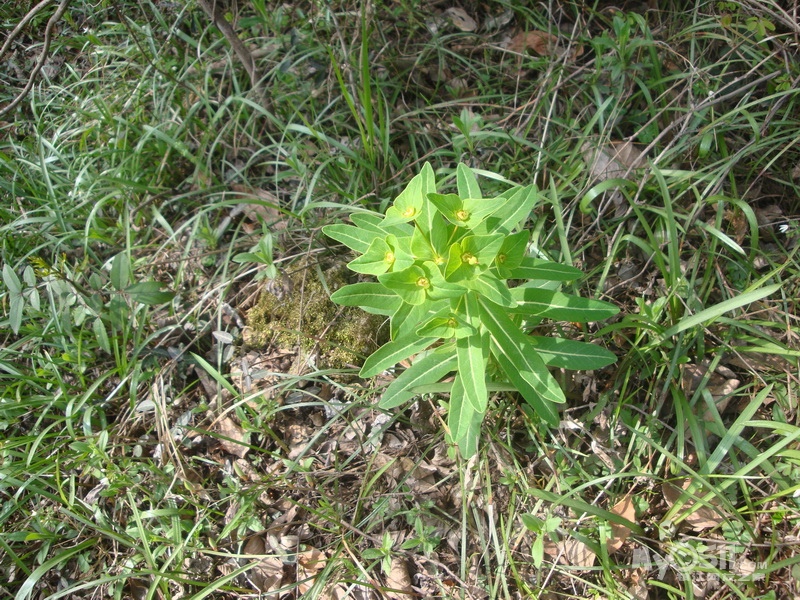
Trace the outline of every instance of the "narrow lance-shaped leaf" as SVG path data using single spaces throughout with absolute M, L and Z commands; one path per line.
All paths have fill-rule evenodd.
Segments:
M 509 308 L 516 306 L 516 302 L 513 298 L 505 282 L 500 280 L 491 273 L 487 271 L 475 279 L 463 281 L 463 285 L 475 291 L 492 302 Z
M 494 213 L 473 229 L 474 234 L 500 233 L 508 234 L 521 226 L 530 215 L 537 201 L 540 197 L 537 187 L 533 184 L 525 187 L 509 190 L 500 196 L 501 199 L 507 199 Z
M 534 399 L 525 392 L 532 391 L 545 400 L 556 403 L 565 403 L 566 399 L 563 392 L 532 345 L 527 343 L 526 337 L 513 322 L 505 314 L 505 309 L 481 298 L 480 303 L 482 322 L 491 334 L 496 346 L 495 357 L 509 380 L 518 387 L 528 401 L 533 403 Z
M 400 306 L 402 302 L 401 298 L 378 283 L 370 282 L 363 282 L 345 286 L 334 292 L 331 296 L 332 301 L 343 306 L 359 306 L 368 313 L 382 315 L 392 315 Z
M 667 339 L 679 333 L 697 325 L 706 324 L 714 320 L 723 314 L 730 311 L 757 301 L 770 295 L 776 292 L 780 289 L 782 284 L 773 284 L 747 292 L 700 311 L 697 313 L 683 319 L 665 331 L 660 337 L 660 339 Z
M 458 195 L 462 198 L 469 198 L 482 199 L 482 194 L 475 173 L 463 163 L 459 163 L 456 170 Z
M 542 280 L 547 281 L 572 281 L 580 278 L 584 275 L 579 269 L 552 261 L 530 257 L 524 257 L 520 265 L 511 269 L 509 273 L 503 276 L 514 279 Z
M 532 336 L 527 336 L 528 340 L 535 349 L 546 365 L 554 367 L 575 370 L 592 370 L 604 367 L 616 361 L 616 355 L 608 350 L 597 345 L 585 342 L 554 337 Z
M 520 371 L 518 364 L 513 362 L 503 348 L 502 349 L 493 336 L 491 342 L 492 353 L 501 369 L 505 374 L 509 381 L 520 393 L 524 399 L 545 422 L 552 426 L 557 426 L 560 420 L 556 407 L 556 401 L 545 398 L 540 392 L 540 385 L 538 380 L 533 379 L 532 374 Z M 533 367 L 525 367 L 531 369 Z
M 343 244 L 352 250 L 362 254 L 367 252 L 373 240 L 385 236 L 384 232 L 373 231 L 351 225 L 343 224 L 336 224 L 323 227 L 323 233 L 330 238 L 335 240 Z
M 423 391 L 424 386 L 438 382 L 446 375 L 457 368 L 455 355 L 444 355 L 439 352 L 434 352 L 417 361 L 389 385 L 380 399 L 379 408 L 388 409 L 394 408 L 409 400 Z
M 430 338 L 419 338 L 414 332 L 405 336 L 389 342 L 384 345 L 367 358 L 360 372 L 360 377 L 365 378 L 374 376 L 394 366 L 401 361 L 425 349 L 430 343 Z
M 159 290 L 164 285 L 156 281 L 149 281 L 147 282 L 140 282 L 127 287 L 124 291 L 136 302 L 146 305 L 153 306 L 169 302 L 174 298 L 175 294 L 169 291 L 163 292 Z
M 456 340 L 456 350 L 458 361 L 458 369 L 464 390 L 466 400 L 476 412 L 482 413 L 486 410 L 488 399 L 486 380 L 485 364 L 486 358 L 483 351 L 481 335 L 479 331 L 474 335 L 461 338 Z M 467 302 L 468 306 L 472 303 Z
M 451 389 L 448 413 L 448 426 L 453 441 L 457 442 L 464 434 L 468 430 L 470 423 L 474 417 L 476 411 L 466 399 L 464 385 L 460 373 L 457 373 Z
M 485 414 L 475 412 L 466 421 L 462 420 L 460 436 L 455 441 L 459 448 L 461 454 L 464 459 L 469 459 L 477 453 L 480 436 L 481 425 Z
M 590 322 L 605 319 L 618 313 L 620 309 L 611 303 L 540 288 L 526 287 L 518 287 L 511 290 L 512 297 L 517 301 L 517 305 L 510 310 L 514 313 L 574 322 Z

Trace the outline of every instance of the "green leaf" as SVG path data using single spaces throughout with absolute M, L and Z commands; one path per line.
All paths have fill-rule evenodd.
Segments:
M 576 513 L 581 514 L 586 513 L 623 526 L 638 535 L 642 535 L 644 531 L 640 525 L 622 516 L 610 511 L 589 503 L 580 498 L 571 497 L 576 491 L 569 492 L 565 495 L 560 495 L 547 490 L 532 487 L 528 489 L 528 493 L 547 502 L 551 503 L 550 511 L 560 506 L 564 506 L 573 509 Z
M 251 263 L 262 263 L 262 257 L 254 253 L 246 252 L 244 253 L 238 253 L 232 257 L 232 261 L 238 264 Z
M 495 264 L 501 277 L 506 278 L 511 278 L 512 272 L 511 270 L 520 266 L 525 256 L 530 236 L 529 231 L 521 231 L 514 234 L 509 235 L 504 238 L 501 246 L 495 258 Z
M 386 235 L 383 231 L 374 231 L 346 224 L 325 225 L 322 230 L 326 236 L 341 243 L 362 255 L 367 252 L 373 240 Z
M 112 285 L 117 291 L 121 291 L 125 289 L 129 286 L 132 279 L 131 265 L 127 254 L 123 252 L 114 256 L 112 263 L 110 277 Z
M 110 355 L 112 351 L 109 338 L 105 326 L 101 320 L 98 318 L 93 321 L 92 328 L 96 339 L 100 348 Z
M 505 314 L 505 308 L 481 299 L 480 304 L 482 322 L 492 335 L 492 352 L 501 368 L 506 375 L 538 413 L 549 422 L 558 422 L 557 412 L 551 407 L 547 407 L 547 401 L 557 404 L 567 402 L 563 392 L 547 369 L 545 364 L 533 345 L 528 343 L 526 337 L 513 322 Z
M 14 334 L 18 334 L 21 327 L 25 302 L 23 296 L 20 294 L 11 294 L 9 297 L 9 327 Z
M 9 326 L 13 333 L 17 334 L 21 327 L 25 301 L 22 283 L 16 273 L 9 264 L 4 264 L 2 273 L 4 285 L 9 291 L 8 297 L 9 305 Z
M 458 370 L 464 390 L 465 399 L 477 413 L 485 413 L 488 401 L 488 393 L 486 383 L 486 356 L 484 356 L 481 333 L 472 336 L 464 337 L 456 340 L 456 350 L 458 361 Z
M 475 279 L 463 282 L 463 284 L 496 304 L 510 308 L 512 308 L 517 304 L 509 290 L 505 281 L 499 279 L 490 272 L 485 272 Z
M 431 280 L 420 265 L 415 264 L 405 269 L 396 272 L 386 273 L 378 276 L 379 282 L 400 296 L 404 302 L 414 305 L 419 305 L 426 301 L 426 292 L 432 285 Z
M 446 375 L 457 368 L 456 355 L 445 356 L 439 351 L 430 354 L 417 361 L 389 385 L 380 399 L 379 407 L 383 409 L 395 408 L 421 393 L 424 386 L 438 382 Z
M 528 340 L 547 366 L 575 370 L 592 370 L 602 368 L 615 362 L 617 358 L 614 353 L 597 345 L 585 342 L 554 337 L 526 336 Z
M 359 228 L 379 232 L 385 231 L 381 228 L 381 224 L 384 219 L 384 215 L 380 213 L 371 211 L 358 211 L 350 214 L 349 217 L 353 224 Z
M 503 236 L 499 234 L 479 236 L 466 236 L 459 242 L 452 244 L 450 248 L 444 274 L 446 280 L 455 282 L 473 279 L 486 270 L 494 260 L 503 243 Z
M 359 374 L 360 377 L 365 378 L 374 376 L 394 366 L 401 361 L 421 351 L 430 345 L 430 338 L 421 338 L 413 332 L 395 340 L 388 342 L 367 358 Z
M 536 203 L 541 197 L 536 186 L 532 184 L 528 186 L 513 188 L 501 194 L 500 199 L 506 199 L 490 217 L 474 229 L 475 234 L 500 233 L 508 234 L 522 226 L 529 217 Z
M 452 236 L 455 228 L 447 223 L 442 219 L 435 219 L 432 224 L 430 231 L 426 234 L 419 228 L 415 228 L 411 238 L 411 254 L 419 260 L 432 262 L 438 265 L 443 264 L 447 261 L 448 247 L 448 243 Z
M 344 286 L 331 295 L 331 301 L 344 306 L 359 306 L 368 313 L 382 315 L 392 315 L 402 303 L 401 298 L 394 293 L 388 290 L 380 283 L 364 282 Z
M 515 279 L 541 280 L 550 281 L 571 281 L 579 278 L 583 276 L 582 271 L 573 267 L 547 260 L 530 257 L 524 257 L 521 264 L 517 267 L 513 268 L 507 277 Z
M 156 281 L 150 281 L 146 282 L 140 282 L 127 287 L 124 291 L 130 296 L 132 300 L 138 303 L 150 306 L 163 304 L 171 301 L 176 295 L 172 292 L 164 292 L 160 291 L 163 284 Z
M 492 353 L 501 369 L 505 374 L 509 381 L 520 393 L 525 400 L 544 421 L 551 426 L 558 426 L 560 418 L 555 405 L 561 403 L 543 395 L 542 391 L 547 393 L 550 387 L 548 381 L 543 385 L 534 375 L 533 367 L 526 367 L 528 372 L 520 371 L 518 367 L 499 345 L 493 336 L 491 342 Z M 531 360 L 535 362 L 539 357 L 534 354 Z M 517 357 L 524 360 L 524 357 Z
M 477 330 L 473 327 L 461 317 L 448 311 L 444 311 L 444 315 L 431 318 L 427 323 L 417 329 L 417 335 L 424 337 L 429 337 L 445 339 L 457 338 L 458 339 L 477 334 Z
M 404 302 L 391 317 L 390 331 L 392 339 L 396 339 L 404 336 L 416 331 L 419 327 L 429 319 L 445 310 L 449 309 L 449 302 L 446 300 L 433 301 L 429 300 L 420 305 L 412 305 Z
M 459 163 L 456 170 L 457 176 L 457 185 L 458 195 L 462 198 L 469 198 L 482 199 L 482 194 L 475 173 L 463 163 Z
M 446 194 L 430 193 L 428 198 L 444 217 L 454 225 L 472 230 L 480 225 L 486 217 L 498 210 L 507 200 L 501 197 L 490 199 L 462 198 L 455 194 Z M 492 230 L 492 234 L 497 233 Z
M 457 373 L 451 388 L 450 399 L 447 420 L 451 438 L 455 442 L 462 438 L 469 430 L 469 426 L 475 415 L 475 411 L 471 404 L 466 400 L 464 387 L 461 374 Z
M 421 214 L 416 219 L 416 225 L 426 234 L 430 234 L 433 225 L 436 221 L 440 221 L 437 210 L 428 200 L 428 194 L 436 192 L 436 182 L 434 170 L 429 163 L 425 163 L 420 173 L 421 179 L 421 187 L 423 199 Z
M 477 453 L 480 439 L 480 430 L 484 415 L 475 412 L 467 422 L 466 427 L 462 427 L 463 431 L 462 434 L 456 441 L 462 456 L 466 461 Z
M 541 317 L 545 317 L 557 320 L 576 322 L 590 322 L 605 319 L 619 313 L 619 308 L 611 303 L 540 288 L 523 286 L 511 289 L 511 296 L 517 301 L 517 305 L 511 309 L 512 313 Z
M 423 215 L 424 206 L 427 193 L 431 192 L 431 185 L 435 191 L 435 181 L 431 181 L 433 174 L 432 168 L 426 163 L 420 173 L 413 177 L 406 187 L 395 200 L 392 206 L 387 209 L 386 216 L 381 227 L 412 221 Z
M 395 263 L 395 253 L 390 247 L 386 240 L 376 237 L 371 243 L 366 252 L 361 256 L 351 261 L 347 264 L 348 268 L 353 271 L 358 273 L 374 275 L 379 275 L 385 273 L 390 270 Z
M 406 302 L 413 305 L 423 304 L 429 297 L 431 301 L 458 297 L 464 294 L 465 289 L 461 286 L 447 282 L 433 263 L 428 262 L 420 264 L 416 264 L 400 271 L 382 274 L 378 278 L 381 283 L 396 293 Z
M 22 291 L 22 283 L 18 276 L 11 266 L 6 263 L 3 267 L 3 280 L 4 284 L 11 294 L 16 295 L 21 295 Z

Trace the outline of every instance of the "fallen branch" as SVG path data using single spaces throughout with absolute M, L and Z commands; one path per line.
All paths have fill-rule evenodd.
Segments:
M 217 8 L 217 0 L 198 0 L 198 3 L 215 25 L 222 33 L 231 46 L 247 72 L 250 78 L 253 89 L 258 89 L 260 79 L 255 66 L 255 58 L 236 34 L 231 25 Z
M 0 118 L 14 110 L 30 92 L 38 75 L 47 59 L 52 39 L 52 32 L 53 28 L 69 6 L 71 0 L 61 0 L 60 4 L 48 21 L 46 26 L 42 51 L 37 60 L 22 91 L 6 106 L 0 110 Z M 0 51 L 0 58 L 5 54 L 13 41 L 17 37 L 28 22 L 45 7 L 51 4 L 53 0 L 43 0 L 28 12 L 10 34 Z

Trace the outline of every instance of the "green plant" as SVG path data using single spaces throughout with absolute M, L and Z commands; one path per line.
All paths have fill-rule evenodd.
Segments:
M 522 227 L 541 196 L 534 185 L 512 188 L 494 198 L 483 198 L 475 173 L 461 163 L 457 169 L 457 194 L 438 194 L 433 168 L 427 163 L 384 214 L 357 212 L 351 216 L 352 224 L 326 225 L 324 233 L 362 255 L 347 264 L 355 272 L 377 276 L 378 281 L 347 285 L 331 295 L 334 302 L 390 317 L 391 340 L 365 360 L 360 376 L 373 376 L 416 354 L 414 361 L 385 391 L 379 405 L 385 409 L 395 408 L 416 395 L 427 391 L 448 391 L 450 395 L 448 418 L 449 438 L 459 446 L 464 457 L 474 455 L 490 391 L 517 390 L 547 424 L 558 424 L 556 405 L 566 402 L 564 393 L 547 368 L 596 369 L 614 362 L 616 356 L 595 344 L 528 333 L 546 318 L 582 323 L 607 318 L 619 311 L 613 304 L 560 292 L 559 286 L 582 275 L 575 268 L 528 255 L 530 233 Z M 434 385 L 455 370 L 453 383 Z M 527 279 L 516 286 L 508 284 Z

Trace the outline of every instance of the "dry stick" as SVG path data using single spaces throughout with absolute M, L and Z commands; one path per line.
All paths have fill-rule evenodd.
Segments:
M 34 16 L 44 8 L 53 2 L 53 0 L 42 0 L 41 2 L 31 9 L 25 15 L 10 34 L 0 50 L 0 57 L 2 57 L 7 51 L 11 44 L 21 32 L 24 27 L 32 20 Z
M 48 55 L 52 39 L 52 30 L 56 23 L 61 17 L 69 6 L 71 0 L 62 0 L 54 14 L 49 18 L 45 31 L 44 42 L 42 51 L 33 69 L 23 90 L 7 106 L 0 110 L 0 119 L 9 113 L 21 103 L 31 90 L 34 84 L 36 77 L 44 65 Z M 28 22 L 35 14 L 50 3 L 50 0 L 44 0 L 27 13 L 23 20 L 11 34 L 0 52 L 0 57 L 6 51 L 7 47 L 11 42 L 19 33 L 23 24 Z
M 206 13 L 228 41 L 250 77 L 251 83 L 253 89 L 258 89 L 259 79 L 255 66 L 255 61 L 251 53 L 236 34 L 231 25 L 217 9 L 216 0 L 198 0 L 198 3 Z

